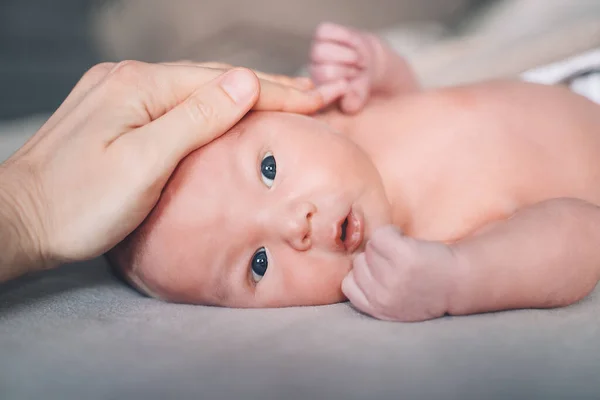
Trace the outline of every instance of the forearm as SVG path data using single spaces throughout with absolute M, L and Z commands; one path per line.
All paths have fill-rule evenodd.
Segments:
M 456 315 L 519 308 L 544 308 L 565 306 L 581 299 L 591 292 L 600 278 L 600 208 L 582 201 L 571 199 L 557 199 L 538 204 L 518 212 L 511 219 L 497 223 L 482 232 L 453 245 L 456 252 L 462 260 L 458 282 L 449 302 L 449 313 Z
M 3 246 L 0 250 L 0 282 L 14 278 L 26 273 L 43 267 L 44 262 L 35 239 L 28 228 L 29 218 L 26 214 L 24 207 L 28 200 L 16 196 L 11 188 L 2 181 L 2 174 L 0 174 L 0 242 Z

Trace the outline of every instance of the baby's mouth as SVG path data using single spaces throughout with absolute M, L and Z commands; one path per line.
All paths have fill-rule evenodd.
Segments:
M 343 222 L 341 226 L 341 233 L 340 238 L 342 242 L 344 242 L 346 238 L 347 229 L 348 223 L 348 217 L 346 217 Z
M 352 253 L 360 247 L 364 238 L 364 223 L 362 214 L 353 208 L 338 227 L 339 235 L 336 240 L 340 249 L 342 249 L 349 253 Z

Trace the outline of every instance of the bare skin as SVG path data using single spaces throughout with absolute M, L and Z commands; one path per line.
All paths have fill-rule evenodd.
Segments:
M 406 62 L 372 35 L 326 23 L 316 31 L 310 70 L 326 103 L 340 106 L 309 118 L 282 114 L 255 114 L 245 119 L 230 132 L 184 160 L 165 189 L 161 200 L 144 224 L 109 255 L 135 285 L 165 300 L 239 307 L 268 307 L 333 303 L 347 297 L 359 310 L 378 318 L 400 321 L 420 321 L 449 314 L 460 315 L 507 309 L 566 306 L 588 295 L 600 278 L 600 209 L 600 113 L 597 105 L 562 88 L 511 82 L 498 82 L 422 92 Z M 262 163 L 270 156 L 277 160 L 277 175 L 265 177 Z M 253 263 L 261 250 L 263 267 L 258 273 Z
M 342 65 L 347 73 L 351 65 L 355 65 L 352 78 L 346 80 L 356 93 L 371 92 L 372 99 L 355 107 L 365 106 L 361 112 L 350 116 L 333 110 L 320 117 L 347 134 L 371 155 L 382 177 L 393 212 L 393 224 L 402 230 L 386 229 L 375 233 L 367 245 L 365 253 L 356 258 L 353 270 L 343 283 L 344 292 L 357 308 L 382 319 L 417 321 L 449 314 L 458 315 L 507 309 L 565 306 L 583 298 L 593 289 L 600 278 L 600 180 L 600 108 L 595 104 L 562 88 L 509 82 L 497 82 L 425 92 L 418 91 L 416 84 L 410 84 L 413 74 L 400 57 L 380 43 L 373 44 L 369 35 L 334 25 L 325 25 L 318 30 L 316 48 L 322 41 L 337 44 L 340 54 L 330 47 L 329 66 Z M 331 83 L 344 74 L 322 76 L 319 83 Z M 348 48 L 355 51 L 355 64 L 348 61 Z M 348 91 L 342 95 L 342 104 L 347 101 Z

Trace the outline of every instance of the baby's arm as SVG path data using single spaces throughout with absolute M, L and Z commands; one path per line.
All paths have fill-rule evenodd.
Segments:
M 357 308 L 378 318 L 402 321 L 419 321 L 439 317 L 445 314 L 458 315 L 521 308 L 545 308 L 565 306 L 580 300 L 591 292 L 600 278 L 600 207 L 575 199 L 554 199 L 523 209 L 509 219 L 491 224 L 471 236 L 451 245 L 408 238 L 387 227 L 375 232 L 363 255 L 356 258 L 353 269 L 344 282 L 343 291 Z
M 490 225 L 475 235 L 456 244 L 456 250 L 465 259 L 460 281 L 448 311 L 456 315 L 517 308 L 546 308 L 566 306 L 583 298 L 591 292 L 600 278 L 600 207 L 575 199 L 556 199 L 543 202 L 519 211 L 511 219 Z
M 322 88 L 326 103 L 340 99 L 340 109 L 346 113 L 356 113 L 362 109 L 370 95 L 394 95 L 418 90 L 419 86 L 416 78 L 412 70 L 404 58 L 398 54 L 380 39 L 374 35 L 331 23 L 324 23 L 317 28 L 313 40 L 310 69 L 313 80 Z

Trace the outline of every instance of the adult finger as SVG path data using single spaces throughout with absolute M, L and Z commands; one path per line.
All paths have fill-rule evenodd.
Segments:
M 255 110 L 277 111 L 290 112 L 305 114 L 315 113 L 323 107 L 325 103 L 322 95 L 317 88 L 309 91 L 300 90 L 293 87 L 281 85 L 270 81 L 261 81 L 260 91 L 260 95 L 258 100 L 254 107 Z
M 192 151 L 213 140 L 227 131 L 246 114 L 258 97 L 259 87 L 258 79 L 251 71 L 243 69 L 234 69 L 213 80 L 199 88 L 180 104 L 164 115 L 152 122 L 127 134 L 121 136 L 118 140 L 119 146 L 129 152 L 133 151 L 142 153 L 153 164 L 147 166 L 150 177 L 168 176 L 179 162 L 183 158 Z
M 142 75 L 156 76 L 149 84 L 154 88 L 152 92 L 161 96 L 154 100 L 149 92 L 146 107 L 153 119 L 158 117 L 182 101 L 181 94 L 189 95 L 191 88 L 196 88 L 210 80 L 222 74 L 224 70 L 200 67 L 193 65 L 170 65 L 159 64 L 155 65 L 141 65 Z M 257 110 L 272 111 L 281 111 L 306 114 L 314 113 L 323 107 L 323 97 L 317 90 L 303 90 L 264 79 L 260 81 L 260 95 L 253 108 Z
M 306 77 L 292 77 L 284 75 L 275 74 L 271 74 L 256 70 L 252 70 L 261 81 L 267 81 L 293 87 L 300 90 L 305 90 L 312 89 L 314 85 L 311 79 Z M 164 65 L 177 66 L 193 66 L 206 68 L 219 69 L 224 72 L 234 68 L 234 65 L 218 62 L 202 62 L 198 63 L 187 60 L 179 60 L 181 61 L 161 63 Z
M 355 78 L 359 75 L 360 71 L 357 67 L 334 63 L 312 63 L 309 67 L 310 73 L 314 80 L 318 83 L 328 82 L 341 79 L 351 80 Z

